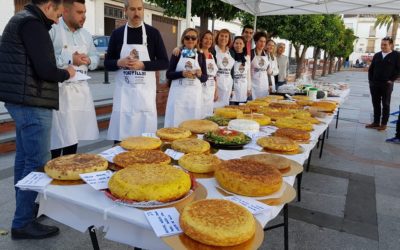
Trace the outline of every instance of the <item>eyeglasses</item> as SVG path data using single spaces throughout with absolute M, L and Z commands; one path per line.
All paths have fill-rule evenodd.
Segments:
M 188 35 L 184 36 L 184 40 L 190 40 L 194 41 L 197 40 L 197 36 L 193 36 Z

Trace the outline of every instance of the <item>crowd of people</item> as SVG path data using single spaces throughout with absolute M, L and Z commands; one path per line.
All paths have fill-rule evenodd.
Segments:
M 169 60 L 161 34 L 156 28 L 144 23 L 144 5 L 142 0 L 125 0 L 126 25 L 114 30 L 111 36 L 104 64 L 107 69 L 116 72 L 112 113 L 107 138 L 117 142 L 129 136 L 135 136 L 157 131 L 156 86 L 156 71 L 165 70 L 170 85 L 164 127 L 175 127 L 185 120 L 202 118 L 212 115 L 214 108 L 243 103 L 251 99 L 265 97 L 287 82 L 289 65 L 284 43 L 276 43 L 264 32 L 254 32 L 253 26 L 244 26 L 241 35 L 234 37 L 228 29 L 222 29 L 215 35 L 210 30 L 201 34 L 195 29 L 189 28 L 182 32 L 180 45 L 173 51 Z M 16 183 L 27 175 L 43 166 L 49 159 L 77 152 L 79 140 L 96 140 L 99 135 L 93 101 L 87 82 L 87 72 L 97 67 L 99 59 L 93 44 L 91 34 L 83 28 L 86 13 L 85 0 L 34 0 L 12 18 L 5 28 L 0 46 L 0 98 L 16 124 L 16 151 L 14 175 Z M 12 239 L 38 239 L 50 237 L 58 233 L 58 228 L 41 224 L 34 219 L 37 192 L 16 189 L 16 206 L 11 233 Z M 381 129 L 386 129 L 390 96 L 393 86 L 394 76 L 379 75 L 386 66 L 378 61 L 391 59 L 395 55 L 386 52 L 373 62 L 370 74 L 370 85 L 374 106 L 374 122 L 366 127 Z M 380 99 L 383 103 L 382 120 L 380 120 Z M 387 88 L 382 89 L 382 80 Z

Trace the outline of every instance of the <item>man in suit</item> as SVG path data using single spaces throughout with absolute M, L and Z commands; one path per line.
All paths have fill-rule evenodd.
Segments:
M 393 90 L 394 81 L 396 80 L 400 73 L 400 57 L 399 53 L 393 50 L 393 40 L 389 37 L 384 37 L 381 42 L 381 52 L 375 53 L 368 71 L 368 77 L 374 113 L 374 122 L 366 125 L 366 128 L 377 129 L 378 131 L 382 131 L 386 130 L 388 119 L 389 119 L 391 94 Z

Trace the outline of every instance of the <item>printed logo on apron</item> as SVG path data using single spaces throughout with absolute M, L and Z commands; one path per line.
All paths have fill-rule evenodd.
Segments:
M 135 49 L 132 49 L 130 53 L 130 57 L 134 60 L 140 60 L 139 56 L 139 52 Z
M 207 71 L 210 72 L 214 72 L 214 67 L 213 63 L 209 63 L 207 66 Z
M 240 64 L 239 69 L 238 69 L 241 74 L 243 74 L 243 73 L 245 70 L 245 65 L 244 64 Z
M 265 60 L 262 58 L 261 58 L 258 63 L 259 66 L 262 67 L 265 65 Z
M 222 61 L 222 64 L 225 68 L 229 63 L 229 61 L 227 57 L 224 57 Z
M 189 61 L 188 60 L 185 64 L 185 70 L 189 70 L 188 71 L 193 69 L 193 66 L 191 62 Z

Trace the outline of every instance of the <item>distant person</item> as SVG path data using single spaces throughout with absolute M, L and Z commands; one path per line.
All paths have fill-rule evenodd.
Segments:
M 59 84 L 59 98 L 60 106 L 58 111 L 53 111 L 53 119 L 51 133 L 51 153 L 53 159 L 62 155 L 76 154 L 79 140 L 96 140 L 99 136 L 99 132 L 93 99 L 87 80 L 68 80 Z M 89 69 L 93 70 L 97 68 L 99 57 L 96 49 L 93 43 L 92 35 L 86 30 L 82 28 L 86 19 L 86 13 L 85 0 L 63 0 L 64 11 L 59 23 L 50 30 L 50 36 L 53 42 L 58 68 L 65 68 L 70 64 L 81 74 L 87 75 Z
M 242 36 L 244 37 L 246 44 L 246 55 L 250 57 L 251 51 L 251 50 L 253 47 L 253 41 L 254 27 L 250 25 L 245 25 L 242 30 Z
M 233 73 L 232 73 L 235 61 L 235 60 L 231 54 L 229 47 L 231 43 L 231 35 L 230 31 L 226 29 L 222 29 L 216 36 L 214 49 L 212 52 L 216 62 L 218 68 L 217 75 L 217 88 L 218 98 L 216 102 L 214 102 L 214 108 L 223 107 L 230 104 L 229 103 L 232 91 L 233 81 Z
M 276 85 L 276 89 L 277 89 L 281 86 L 287 83 L 289 70 L 289 63 L 288 56 L 284 55 L 285 49 L 285 44 L 283 43 L 278 43 L 277 46 L 277 57 L 276 55 L 278 65 L 279 73 L 277 79 Z
M 268 72 L 270 68 L 270 64 L 268 59 L 267 54 L 264 49 L 267 41 L 267 36 L 265 32 L 258 32 L 254 34 L 255 48 L 251 50 L 251 69 L 252 91 L 252 99 L 263 97 L 269 95 L 270 89 L 270 82 L 268 78 Z
M 5 107 L 15 122 L 16 132 L 16 149 L 14 171 L 14 185 L 30 173 L 43 167 L 50 158 L 50 134 L 53 110 L 59 108 L 58 83 L 75 76 L 75 70 L 72 66 L 68 66 L 64 69 L 57 69 L 53 45 L 48 33 L 53 23 L 57 23 L 63 11 L 62 0 L 32 0 L 24 9 L 13 16 L 5 27 L 0 45 L 0 101 L 5 102 Z M 35 202 L 38 192 L 22 190 L 15 187 L 16 208 L 12 223 L 11 236 L 12 240 L 23 239 L 41 239 L 55 236 L 59 231 L 57 227 L 44 225 L 35 220 L 34 215 Z
M 272 92 L 276 92 L 276 85 L 275 87 L 276 80 L 278 77 L 279 71 L 278 66 L 277 59 L 275 55 L 275 47 L 276 43 L 272 40 L 271 39 L 267 41 L 265 49 L 269 63 L 270 63 L 270 67 L 267 72 L 268 72 L 268 78 L 270 86 L 270 93 Z
M 349 57 L 346 57 L 344 64 L 344 68 L 349 68 L 350 66 Z
M 396 144 L 400 144 L 400 111 L 399 113 L 396 125 L 396 132 L 394 137 L 386 140 L 386 142 L 394 143 Z
M 143 22 L 144 14 L 144 7 L 143 0 L 125 0 L 125 11 L 129 21 L 121 27 L 114 30 L 110 38 L 109 44 L 105 60 L 105 66 L 108 70 L 117 71 L 115 79 L 115 87 L 113 99 L 113 106 L 107 138 L 110 140 L 119 141 L 130 136 L 139 136 L 145 132 L 155 132 L 157 128 L 156 85 L 156 71 L 163 70 L 168 68 L 168 58 L 164 43 L 160 33 L 157 29 Z
M 373 123 L 366 125 L 366 128 L 376 129 L 380 131 L 386 130 L 390 112 L 390 103 L 394 82 L 400 74 L 400 54 L 396 51 L 392 51 L 393 41 L 391 37 L 384 37 L 381 42 L 381 52 L 376 53 L 373 57 L 371 64 L 368 71 L 368 77 L 373 106 L 374 118 Z

